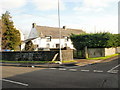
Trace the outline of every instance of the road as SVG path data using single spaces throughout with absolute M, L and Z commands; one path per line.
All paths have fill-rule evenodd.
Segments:
M 4 78 L 2 80 L 3 88 L 117 88 L 119 87 L 118 83 L 119 73 L 118 73 L 120 65 L 118 62 L 119 59 L 118 59 L 108 62 L 94 64 L 83 66 L 67 66 L 59 68 L 50 68 L 46 69 L 38 70 L 31 72 L 23 74 L 10 77 Z

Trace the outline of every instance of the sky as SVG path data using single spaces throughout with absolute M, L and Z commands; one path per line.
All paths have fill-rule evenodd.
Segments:
M 60 24 L 61 28 L 64 26 L 68 27 L 66 28 L 81 29 L 87 32 L 88 33 L 103 32 L 118 33 L 118 4 L 119 0 L 59 0 L 60 4 Z M 59 27 L 58 20 L 58 0 L 0 0 L 0 16 L 7 11 L 9 11 L 15 26 L 15 27 L 23 32 L 26 37 L 29 34 L 32 27 L 32 23 L 36 23 L 38 25 L 42 26 Z

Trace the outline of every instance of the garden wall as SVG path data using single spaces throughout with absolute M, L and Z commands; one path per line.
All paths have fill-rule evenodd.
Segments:
M 23 51 L 19 52 L 21 51 L 7 52 L 1 52 L 2 54 L 2 60 L 17 61 L 52 61 L 53 57 L 54 59 L 55 54 L 59 53 L 59 51 L 57 50 L 53 51 Z M 62 56 L 63 60 L 72 60 L 73 58 L 73 50 L 62 50 Z M 59 54 L 58 57 L 55 59 L 59 60 Z
M 89 58 L 100 57 L 104 57 L 105 54 L 104 49 L 105 48 L 89 48 L 87 49 L 88 57 Z
M 73 60 L 73 50 L 69 49 L 71 50 L 62 50 L 62 57 L 63 61 L 68 60 Z
M 106 56 L 116 54 L 116 48 L 104 48 L 105 50 L 105 55 L 103 56 Z
M 120 47 L 116 47 L 116 53 L 120 53 Z
M 87 50 L 88 56 L 88 58 L 100 57 L 104 57 L 110 55 L 117 54 L 115 53 L 120 53 L 120 47 L 115 47 L 117 48 L 88 48 Z

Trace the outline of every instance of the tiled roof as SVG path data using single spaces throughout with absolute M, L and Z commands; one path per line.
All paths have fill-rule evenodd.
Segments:
M 39 36 L 43 37 L 48 36 L 52 36 L 52 38 L 59 38 L 59 28 L 54 27 L 40 26 L 36 26 L 36 28 L 39 34 Z M 67 29 L 60 28 L 61 32 L 61 38 L 63 38 L 65 36 L 70 36 L 72 34 L 78 34 L 85 33 L 85 31 L 77 29 L 73 29 L 65 28 Z

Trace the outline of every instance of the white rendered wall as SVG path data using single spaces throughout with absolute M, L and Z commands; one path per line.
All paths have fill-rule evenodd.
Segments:
M 59 39 L 51 39 L 51 41 L 47 41 L 47 39 L 45 38 L 39 38 L 41 37 L 37 38 L 33 40 L 32 41 L 34 45 L 40 45 L 37 47 L 42 48 L 47 48 L 47 44 L 49 44 L 49 48 L 56 48 L 56 44 L 59 44 L 60 43 Z M 64 48 L 66 43 L 67 45 L 67 46 L 71 48 L 71 49 L 75 49 L 74 48 L 70 39 L 67 41 L 64 40 L 66 39 L 61 39 L 61 48 Z

